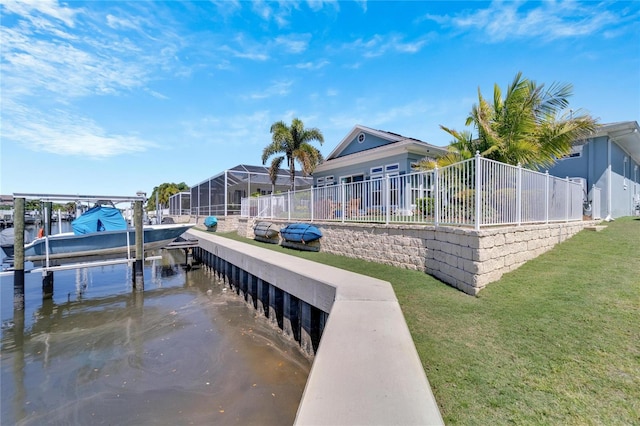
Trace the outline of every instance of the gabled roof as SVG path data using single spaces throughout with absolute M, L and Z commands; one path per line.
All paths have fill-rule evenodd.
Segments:
M 411 152 L 423 156 L 439 157 L 447 152 L 446 148 L 432 145 L 417 139 L 404 136 L 396 133 L 380 130 L 373 129 L 362 125 L 356 125 L 327 157 L 324 162 L 317 166 L 314 172 L 321 172 L 368 161 L 376 161 L 405 152 Z M 369 134 L 390 142 L 388 144 L 367 149 L 345 155 L 340 156 L 360 133 Z
M 435 152 L 439 152 L 439 150 L 446 151 L 444 148 L 431 145 L 418 139 L 407 137 L 396 133 L 380 130 L 373 129 L 362 125 L 355 125 L 352 129 L 326 158 L 327 161 L 339 157 L 340 155 L 354 139 L 358 134 L 363 132 L 378 137 L 382 139 L 387 140 L 391 143 L 404 142 L 411 142 L 428 146 L 434 148 Z
M 594 136 L 594 137 L 607 136 L 621 147 L 625 151 L 629 154 L 636 163 L 640 163 L 640 127 L 637 121 L 626 121 L 624 122 L 609 123 L 599 126 Z

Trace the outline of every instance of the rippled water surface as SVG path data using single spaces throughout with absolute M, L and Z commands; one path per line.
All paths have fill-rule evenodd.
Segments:
M 182 266 L 184 255 L 179 251 L 165 251 L 162 260 L 145 265 L 145 291 L 132 290 L 130 269 L 124 265 L 54 272 L 54 299 L 42 300 L 40 273 L 26 273 L 26 310 L 13 310 L 13 276 L 0 276 L 2 328 L 1 343 L 1 423 L 30 425 L 53 424 L 169 425 L 188 424 L 292 424 L 311 364 L 290 341 L 272 328 L 237 296 L 218 285 L 204 267 L 186 272 Z

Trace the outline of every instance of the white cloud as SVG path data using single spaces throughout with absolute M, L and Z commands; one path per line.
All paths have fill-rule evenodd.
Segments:
M 233 41 L 237 47 L 232 47 L 228 44 L 221 46 L 220 50 L 231 54 L 232 56 L 243 59 L 247 59 L 257 61 L 267 61 L 270 57 L 264 45 L 251 39 L 247 39 L 246 34 L 240 33 L 233 38 Z
M 251 93 L 247 97 L 251 99 L 263 99 L 272 97 L 277 96 L 285 96 L 289 94 L 293 83 L 292 81 L 276 81 L 262 91 Z
M 382 56 L 389 53 L 404 53 L 413 54 L 419 52 L 427 42 L 427 37 L 422 37 L 412 41 L 404 41 L 402 36 L 397 34 L 383 35 L 377 34 L 368 39 L 359 38 L 352 42 L 344 44 L 343 47 L 350 50 L 360 51 L 363 57 L 372 58 Z
M 210 0 L 217 8 L 218 12 L 225 16 L 228 16 L 233 14 L 242 9 L 241 2 L 238 0 Z
M 182 123 L 186 134 L 190 140 L 198 141 L 199 145 L 226 145 L 242 143 L 244 146 L 249 145 L 266 145 L 270 140 L 269 129 L 271 124 L 275 121 L 270 116 L 269 111 L 264 110 L 260 110 L 249 114 L 243 114 L 232 116 L 207 116 L 195 121 Z
M 296 34 L 294 35 L 284 36 L 280 36 L 276 37 L 274 41 L 276 46 L 283 46 L 288 52 L 293 53 L 301 53 L 305 51 L 308 47 L 309 41 L 312 35 L 308 34 Z
M 76 156 L 84 158 L 104 158 L 145 151 L 156 144 L 131 135 L 110 134 L 90 119 L 61 109 L 50 110 L 45 113 L 19 105 L 10 105 L 8 116 L 3 117 L 2 136 L 3 141 L 10 141 L 16 144 L 20 144 L 33 151 L 41 151 L 62 156 Z
M 338 10 L 339 10 L 339 2 L 335 0 L 307 0 L 307 4 L 312 11 L 317 12 L 323 9 L 325 5 L 330 5 L 333 9 Z M 366 12 L 366 1 L 364 8 Z
M 262 19 L 267 22 L 271 21 L 275 22 L 278 27 L 283 28 L 289 25 L 290 21 L 291 11 L 298 8 L 297 2 L 291 1 L 267 2 L 260 0 L 251 1 L 253 11 Z
M 363 12 L 367 13 L 367 0 L 355 0 L 356 3 L 362 8 Z
M 145 90 L 147 93 L 155 98 L 162 100 L 166 100 L 170 98 L 165 95 L 163 95 L 163 94 L 153 90 L 146 88 Z
M 42 15 L 50 17 L 62 22 L 69 27 L 74 27 L 75 23 L 74 18 L 76 14 L 81 13 L 82 9 L 72 9 L 59 4 L 57 0 L 4 0 L 2 5 L 6 12 L 23 16 L 28 19 L 37 26 L 48 25 L 46 19 L 42 20 Z
M 448 25 L 461 30 L 475 30 L 483 32 L 487 35 L 489 41 L 497 42 L 512 38 L 536 38 L 548 41 L 564 38 L 586 36 L 604 32 L 608 27 L 617 25 L 630 17 L 616 15 L 606 8 L 606 4 L 592 2 L 580 3 L 569 1 L 552 1 L 531 3 L 495 1 L 485 8 L 468 11 L 452 16 L 439 16 L 430 14 L 422 17 L 423 20 L 430 20 L 442 25 Z
M 330 62 L 326 60 L 322 60 L 317 62 L 313 62 L 309 61 L 310 62 L 299 63 L 295 65 L 295 68 L 301 69 L 312 70 L 317 70 L 329 65 Z
M 180 42 L 171 31 L 158 25 L 150 30 L 164 38 L 158 38 L 145 31 L 143 27 L 151 28 L 144 19 L 123 15 L 117 18 L 112 14 L 101 15 L 82 9 L 68 12 L 66 8 L 55 9 L 62 12 L 55 14 L 50 6 L 48 15 L 37 14 L 38 21 L 34 19 L 35 9 L 20 3 L 21 7 L 10 7 L 8 13 L 15 15 L 15 24 L 0 26 L 0 38 L 2 42 L 2 90 L 4 96 L 18 97 L 50 98 L 66 104 L 71 98 L 117 93 L 143 87 L 156 72 L 171 70 L 183 72 L 176 57 Z M 68 20 L 72 16 L 77 17 L 76 28 L 73 33 L 58 21 L 63 18 Z M 57 3 L 47 1 L 39 5 L 38 11 Z M 113 31 L 111 27 L 117 27 L 119 31 Z M 55 15 L 56 19 L 49 18 Z

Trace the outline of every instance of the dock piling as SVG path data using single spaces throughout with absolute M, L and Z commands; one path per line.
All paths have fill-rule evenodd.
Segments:
M 24 254 L 25 208 L 25 198 L 15 198 L 14 201 L 14 310 L 24 310 L 25 306 L 25 287 Z
M 42 281 L 42 293 L 43 299 L 48 299 L 53 297 L 54 285 L 54 271 L 47 271 L 43 272 Z
M 133 288 L 139 291 L 144 291 L 144 272 L 143 268 L 144 256 L 144 248 L 143 243 L 144 239 L 142 218 L 143 214 L 142 207 L 142 201 L 135 201 L 134 208 L 134 218 L 135 236 L 136 256 L 135 261 L 133 264 Z
M 52 216 L 53 202 L 45 202 L 43 212 L 44 212 L 42 225 L 44 230 L 44 234 L 47 239 L 52 235 Z M 53 297 L 54 283 L 54 273 L 51 271 L 43 272 L 42 285 L 42 293 L 43 299 L 51 298 Z M 47 256 L 46 266 L 47 268 L 50 266 L 49 261 Z M 47 244 L 47 253 L 49 250 Z

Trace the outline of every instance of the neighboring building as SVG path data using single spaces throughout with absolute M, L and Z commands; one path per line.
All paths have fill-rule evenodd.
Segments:
M 420 140 L 385 131 L 376 130 L 360 125 L 356 125 L 329 155 L 322 164 L 318 165 L 313 173 L 314 183 L 316 187 L 328 186 L 339 183 L 357 182 L 390 176 L 390 177 L 412 173 L 412 165 L 426 157 L 435 158 L 442 156 L 447 152 L 446 148 L 434 146 Z
M 239 165 L 222 172 L 191 187 L 190 194 L 191 216 L 205 216 L 214 215 L 223 216 L 240 214 L 241 200 L 254 194 L 265 195 L 275 192 L 287 192 L 290 188 L 290 174 L 289 170 L 280 169 L 276 183 L 274 187 L 269 176 L 269 168 L 262 166 Z M 302 177 L 297 170 L 295 180 L 295 189 L 302 189 L 309 188 L 312 184 L 312 177 Z
M 585 186 L 585 192 L 590 202 L 594 200 L 594 186 L 600 189 L 601 198 L 600 211 L 594 212 L 594 216 L 609 219 L 637 214 L 640 207 L 640 128 L 637 121 L 628 121 L 601 125 L 592 138 L 574 142 L 571 154 L 559 160 L 549 170 L 549 174 L 560 177 L 579 178 Z

